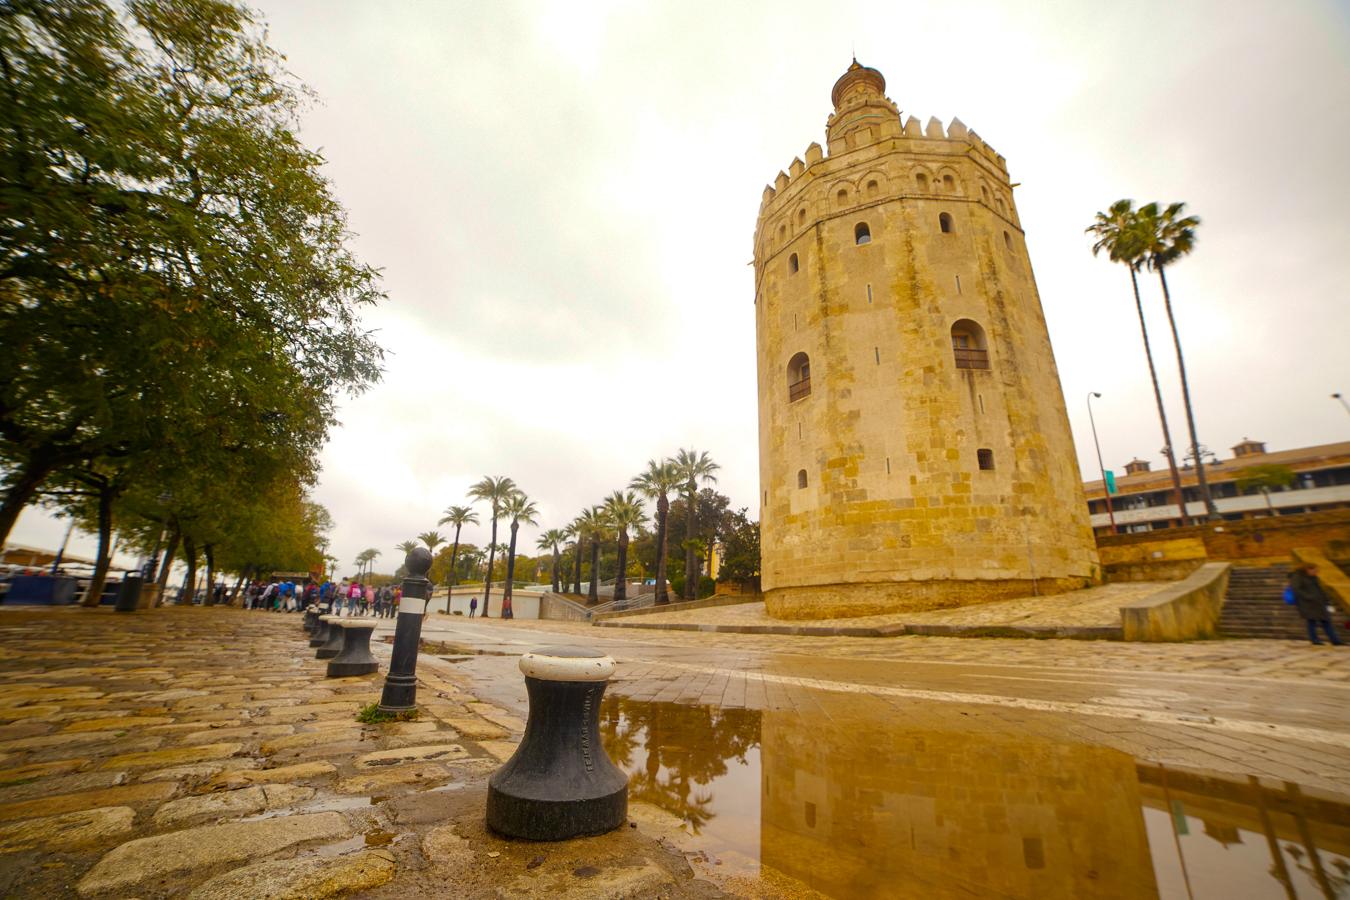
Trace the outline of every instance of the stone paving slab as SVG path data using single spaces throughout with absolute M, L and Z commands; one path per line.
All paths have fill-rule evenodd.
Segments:
M 0 607 L 0 896 L 169 898 L 386 896 L 398 899 L 447 896 L 444 877 L 431 878 L 423 834 L 447 825 L 471 836 L 476 896 L 592 896 L 600 882 L 573 878 L 575 889 L 544 888 L 542 879 L 565 880 L 558 872 L 482 865 L 508 856 L 509 843 L 482 830 L 487 781 L 505 747 L 514 748 L 525 723 L 512 712 L 479 700 L 467 675 L 429 666 L 419 687 L 424 713 L 417 721 L 361 724 L 357 712 L 379 698 L 389 647 L 376 647 L 381 674 L 328 680 L 295 616 L 220 608 L 147 610 L 128 615 L 105 609 Z M 682 856 L 627 828 L 606 841 L 601 859 L 584 840 L 553 846 L 571 858 L 648 872 L 647 882 L 671 897 L 708 896 L 695 886 Z

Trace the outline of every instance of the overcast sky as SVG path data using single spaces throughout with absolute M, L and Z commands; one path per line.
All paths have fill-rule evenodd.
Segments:
M 322 100 L 304 116 L 304 140 L 321 149 L 363 258 L 382 269 L 390 302 L 365 318 L 391 352 L 383 384 L 345 406 L 326 450 L 318 497 L 335 515 L 334 547 L 345 568 L 363 547 L 382 549 L 381 571 L 398 564 L 394 544 L 427 529 L 484 474 L 511 476 L 540 505 L 542 528 L 559 527 L 656 458 L 687 446 L 709 451 L 721 465 L 719 489 L 758 516 L 752 236 L 762 189 L 814 140 L 823 143 L 831 87 L 851 58 L 880 69 L 903 116 L 960 118 L 1007 158 L 1085 475 L 1097 478 L 1084 397 L 1092 389 L 1107 468 L 1138 455 L 1159 464 L 1160 435 L 1126 271 L 1092 256 L 1083 229 L 1116 198 L 1185 202 L 1203 220 L 1195 253 L 1169 271 L 1202 443 L 1221 454 L 1246 435 L 1279 449 L 1350 439 L 1350 416 L 1328 395 L 1350 389 L 1350 5 L 1335 2 L 917 3 L 714 3 L 485 2 L 270 0 L 260 4 L 273 44 Z M 1186 442 L 1174 360 L 1155 279 L 1144 281 L 1145 301 L 1176 444 Z M 30 510 L 12 540 L 54 547 L 63 528 Z M 487 527 L 466 529 L 464 540 L 484 542 Z M 531 553 L 538 529 L 520 535 Z

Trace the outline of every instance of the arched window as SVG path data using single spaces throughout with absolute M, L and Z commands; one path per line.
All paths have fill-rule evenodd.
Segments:
M 1013 245 L 1011 237 L 1008 231 L 1005 230 L 1003 233 L 1003 237 L 1005 245 L 1008 250 L 1013 250 Z
M 863 245 L 871 242 L 870 230 L 868 226 L 865 222 L 860 222 L 855 225 L 854 234 L 856 245 Z
M 786 235 L 786 229 L 785 225 L 780 224 L 778 228 L 778 239 L 780 243 L 785 239 Z
M 988 471 L 995 469 L 993 453 L 992 449 L 982 448 L 977 450 L 978 469 Z
M 996 203 L 999 212 L 1006 215 L 1007 211 L 1007 207 L 1002 197 L 998 197 Z
M 961 319 L 951 325 L 951 337 L 956 369 L 989 369 L 989 361 L 984 331 L 979 324 L 969 319 Z
M 809 356 L 804 352 L 798 352 L 789 361 L 787 368 L 787 377 L 789 392 L 789 402 L 794 402 L 810 395 L 811 389 Z
M 797 486 L 799 489 L 806 488 L 808 484 L 807 472 L 803 469 L 798 471 L 797 476 Z
M 942 233 L 952 233 L 955 231 L 952 216 L 946 212 L 942 212 L 939 216 L 939 225 Z
M 797 253 L 794 253 L 789 256 L 788 265 L 789 274 L 796 274 L 799 270 L 799 262 Z
M 928 192 L 928 177 L 924 172 L 920 172 L 915 175 L 917 188 L 921 192 Z
M 847 205 L 848 199 L 848 193 L 846 189 L 840 188 L 836 195 L 836 202 L 838 206 L 842 207 Z
M 981 185 L 981 191 L 983 200 L 987 203 L 990 202 L 990 194 L 987 186 Z
M 948 193 L 956 193 L 956 183 L 954 177 L 949 174 L 943 174 L 942 181 L 944 191 Z
M 867 184 L 866 188 L 868 196 L 876 196 L 879 192 L 879 183 L 875 180 L 870 180 Z
M 804 207 L 798 210 L 797 221 L 799 226 L 805 225 L 807 218 L 807 211 Z

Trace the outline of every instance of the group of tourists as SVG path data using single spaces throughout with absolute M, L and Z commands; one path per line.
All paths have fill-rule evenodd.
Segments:
M 395 617 L 402 594 L 402 587 L 386 585 L 381 587 L 345 579 L 340 582 L 325 581 L 321 584 L 309 578 L 298 584 L 294 580 L 274 578 L 268 581 L 253 581 L 244 591 L 243 605 L 245 609 L 285 612 L 301 611 L 310 606 L 317 606 L 322 614 L 359 616 Z

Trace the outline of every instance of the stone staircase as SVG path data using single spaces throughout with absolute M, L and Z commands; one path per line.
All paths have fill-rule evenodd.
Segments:
M 1229 638 L 1299 639 L 1307 641 L 1306 626 L 1294 607 L 1284 604 L 1282 596 L 1290 572 L 1287 566 L 1263 568 L 1231 568 L 1226 595 L 1219 622 L 1219 635 Z

